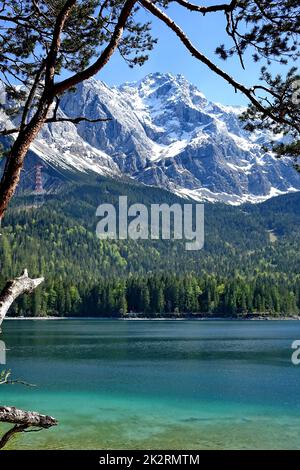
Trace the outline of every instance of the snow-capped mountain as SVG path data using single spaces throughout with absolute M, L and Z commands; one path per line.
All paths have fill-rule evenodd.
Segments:
M 90 171 L 106 175 L 126 175 L 146 184 L 164 187 L 174 192 L 200 200 L 222 201 L 233 204 L 245 202 L 259 202 L 276 195 L 300 190 L 300 177 L 288 161 L 276 159 L 273 155 L 263 151 L 261 145 L 268 137 L 260 133 L 248 134 L 238 119 L 239 109 L 209 102 L 199 90 L 180 75 L 154 73 L 147 76 L 139 82 L 125 84 L 119 87 L 109 87 L 102 82 L 92 79 L 78 86 L 76 90 L 65 95 L 61 101 L 60 112 L 69 117 L 84 116 L 92 120 L 101 117 L 111 119 L 106 122 L 96 123 L 82 122 L 76 126 L 70 123 L 58 123 L 45 126 L 32 148 L 33 152 L 51 165 L 83 172 Z

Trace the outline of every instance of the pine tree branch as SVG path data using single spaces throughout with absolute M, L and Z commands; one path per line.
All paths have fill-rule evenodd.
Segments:
M 70 118 L 63 118 L 57 117 L 59 118 L 50 118 L 45 121 L 45 123 L 51 123 L 68 122 L 72 123 L 77 124 L 81 122 L 97 123 L 102 122 L 107 122 L 113 120 L 110 118 L 100 118 L 92 119 L 84 117 Z
M 108 44 L 98 59 L 91 65 L 85 69 L 62 81 L 55 84 L 54 87 L 54 94 L 58 95 L 71 88 L 75 86 L 81 82 L 90 78 L 99 72 L 107 63 L 117 48 L 121 38 L 123 34 L 124 29 L 129 18 L 132 12 L 133 8 L 137 2 L 137 0 L 127 0 L 124 5 L 119 16 L 118 21 L 116 25 L 111 38 Z
M 223 12 L 231 12 L 236 7 L 238 2 L 237 0 L 233 0 L 228 4 L 223 4 L 207 6 L 202 6 L 196 5 L 187 1 L 188 0 L 172 0 L 172 1 L 177 3 L 189 10 L 199 12 L 205 15 L 206 13 Z
M 28 97 L 25 103 L 22 115 L 20 129 L 24 127 L 25 127 L 28 114 L 35 95 L 38 88 L 39 84 L 43 71 L 45 68 L 45 61 L 43 61 L 39 69 L 36 73 L 31 89 L 28 95 Z
M 289 120 L 285 116 L 276 114 L 269 109 L 266 109 L 255 96 L 253 89 L 249 88 L 238 82 L 229 74 L 221 69 L 207 57 L 196 48 L 181 28 L 167 15 L 152 3 L 151 0 L 139 0 L 141 5 L 143 5 L 147 10 L 164 23 L 174 32 L 193 57 L 196 58 L 207 66 L 217 75 L 221 77 L 231 85 L 233 86 L 236 91 L 238 90 L 242 92 L 259 111 L 270 118 L 275 122 L 286 125 L 294 129 L 298 132 L 300 132 L 300 124 L 294 121 L 293 119 Z M 268 91 L 272 94 L 272 90 Z
M 75 125 L 80 123 L 81 122 L 97 123 L 102 122 L 108 122 L 112 120 L 111 118 L 100 118 L 92 119 L 85 117 L 78 117 L 74 118 L 66 117 L 68 118 L 59 117 L 55 118 L 53 117 L 45 120 L 45 124 L 66 122 L 75 124 Z M 6 136 L 14 134 L 20 132 L 21 128 L 17 128 L 7 129 L 0 131 L 0 136 Z
M 55 73 L 57 58 L 61 43 L 61 35 L 65 24 L 72 10 L 76 3 L 76 0 L 67 0 L 57 17 L 53 33 L 53 37 L 49 53 L 46 59 L 45 84 L 45 93 L 49 92 L 47 88 L 53 85 L 53 81 Z

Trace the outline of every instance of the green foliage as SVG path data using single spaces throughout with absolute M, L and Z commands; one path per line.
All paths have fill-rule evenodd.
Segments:
M 228 316 L 246 315 L 252 313 L 275 315 L 296 315 L 299 311 L 299 298 L 300 280 L 299 276 L 294 283 L 284 276 L 261 274 L 248 278 L 239 276 L 223 279 L 216 275 L 197 275 L 193 273 L 182 275 L 156 273 L 139 276 L 129 276 L 126 280 L 117 278 L 100 280 L 99 284 L 88 294 L 86 301 L 79 313 L 83 315 L 101 317 L 125 315 L 126 311 L 119 309 L 119 302 L 123 297 L 129 313 L 144 314 L 151 316 L 157 316 L 165 314 L 174 314 L 178 311 L 182 314 L 194 314 Z M 147 289 L 147 297 L 143 294 Z
M 228 48 L 223 44 L 217 48 L 216 52 L 221 58 L 225 60 L 229 57 L 238 54 L 243 56 L 249 49 L 255 62 L 265 59 L 269 65 L 273 59 L 285 65 L 288 59 L 297 60 L 299 57 L 299 39 L 298 37 L 300 25 L 299 16 L 299 4 L 298 0 L 279 0 L 275 1 L 265 0 L 242 0 L 235 2 L 236 5 L 231 12 L 227 12 L 227 31 L 234 41 L 234 46 Z
M 227 32 L 233 41 L 233 45 L 221 44 L 216 50 L 217 55 L 224 60 L 236 55 L 240 58 L 241 64 L 245 66 L 244 58 L 247 52 L 251 54 L 254 62 L 265 62 L 261 70 L 260 84 L 253 86 L 250 90 L 253 99 L 242 118 L 247 123 L 246 128 L 251 131 L 265 129 L 270 130 L 270 147 L 280 156 L 285 156 L 295 158 L 295 165 L 298 166 L 300 125 L 299 104 L 300 83 L 298 69 L 294 65 L 283 77 L 280 73 L 273 77 L 269 66 L 274 62 L 284 65 L 291 65 L 299 59 L 300 6 L 298 0 L 281 0 L 277 1 L 261 0 L 242 0 L 235 3 L 234 9 L 226 14 L 227 22 Z M 288 135 L 290 140 L 287 144 L 277 145 L 276 138 L 279 134 Z M 275 134 L 274 140 L 271 133 Z
M 142 312 L 148 315 L 191 313 L 200 312 L 213 315 L 242 315 L 248 312 L 258 312 L 289 315 L 299 313 L 299 283 L 300 261 L 299 250 L 300 234 L 299 193 L 273 199 L 261 205 L 234 207 L 218 204 L 206 204 L 206 237 L 204 250 L 197 252 L 186 252 L 182 242 L 166 241 L 105 241 L 96 239 L 95 230 L 97 219 L 95 215 L 97 205 L 102 202 L 111 202 L 117 205 L 119 195 L 128 194 L 128 203 L 141 202 L 146 204 L 183 202 L 179 198 L 163 190 L 107 180 L 99 179 L 96 185 L 73 185 L 61 195 L 49 196 L 45 205 L 34 209 L 29 198 L 16 198 L 14 206 L 7 214 L 0 239 L 0 284 L 20 273 L 25 265 L 33 277 L 42 275 L 46 277 L 45 285 L 37 289 L 32 296 L 23 296 L 14 305 L 10 313 L 16 316 L 24 315 L 121 316 L 131 312 Z
M 0 42 L 1 55 L 0 60 L 0 73 L 12 100 L 25 100 L 24 90 L 18 90 L 10 85 L 11 80 L 16 79 L 23 84 L 29 84 L 38 71 L 44 72 L 44 60 L 50 49 L 54 28 L 57 18 L 65 3 L 60 0 L 44 1 L 4 1 L 1 10 L 2 32 Z M 96 0 L 76 1 L 66 22 L 61 38 L 61 44 L 56 67 L 57 75 L 63 69 L 73 72 L 77 72 L 85 69 L 93 58 L 98 56 L 110 39 L 124 3 L 120 0 L 106 1 Z M 120 51 L 125 59 L 131 63 L 143 63 L 147 58 L 146 51 L 151 50 L 155 41 L 151 38 L 149 23 L 140 23 L 134 19 L 139 9 L 138 5 L 133 11 L 127 22 L 124 36 L 120 44 Z
M 246 111 L 241 116 L 241 120 L 246 122 L 245 129 L 251 132 L 264 129 L 273 133 L 274 139 L 265 150 L 272 150 L 276 152 L 279 158 L 285 156 L 294 159 L 295 166 L 298 166 L 299 153 L 300 119 L 300 110 L 299 106 L 300 100 L 300 77 L 296 67 L 293 67 L 287 74 L 285 78 L 278 74 L 274 78 L 268 71 L 266 67 L 262 67 L 261 81 L 265 83 L 254 88 L 258 91 L 262 90 L 265 96 L 260 99 L 263 108 L 260 110 L 254 105 L 250 105 Z M 278 142 L 278 137 L 285 137 L 285 142 Z M 272 119 L 275 115 L 276 119 Z

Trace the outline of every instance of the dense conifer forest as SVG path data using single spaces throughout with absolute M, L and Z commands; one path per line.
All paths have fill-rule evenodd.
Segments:
M 32 197 L 17 197 L 4 222 L 0 239 L 1 286 L 9 278 L 19 274 L 26 265 L 32 276 L 44 275 L 47 282 L 31 296 L 23 296 L 14 305 L 11 311 L 12 316 L 77 316 L 118 317 L 136 313 L 148 316 L 160 316 L 167 315 L 244 316 L 249 314 L 282 315 L 289 316 L 298 314 L 300 309 L 300 257 L 299 253 L 300 231 L 300 195 L 294 194 L 275 198 L 263 204 L 234 207 L 218 204 L 205 204 L 205 248 L 198 252 L 185 252 L 183 241 L 130 241 L 98 240 L 95 233 L 97 221 L 95 214 L 97 205 L 103 202 L 111 202 L 117 205 L 119 195 L 128 194 L 128 203 L 141 202 L 145 204 L 183 202 L 179 198 L 163 190 L 122 182 L 99 179 L 96 184 L 74 184 L 66 186 L 63 193 L 46 197 L 44 204 L 36 208 Z

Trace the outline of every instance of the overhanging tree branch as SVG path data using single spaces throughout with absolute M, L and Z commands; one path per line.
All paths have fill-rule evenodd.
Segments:
M 77 0 L 67 0 L 58 14 L 55 23 L 52 40 L 49 52 L 45 60 L 45 81 L 44 90 L 40 99 L 35 113 L 32 119 L 26 126 L 23 131 L 20 131 L 7 158 L 4 170 L 0 184 L 0 221 L 4 213 L 7 208 L 10 201 L 14 194 L 20 179 L 20 173 L 23 166 L 24 159 L 31 144 L 38 134 L 44 123 L 47 118 L 47 115 L 56 94 L 53 91 L 53 82 L 58 52 L 61 44 L 61 35 L 66 21 Z
M 90 78 L 99 72 L 106 64 L 117 48 L 123 33 L 126 23 L 132 12 L 133 8 L 137 2 L 137 0 L 127 0 L 124 5 L 120 14 L 116 25 L 110 40 L 108 44 L 102 53 L 96 61 L 92 65 L 68 78 L 54 85 L 54 94 L 58 95 L 71 88 L 75 86 L 79 83 Z
M 177 3 L 189 10 L 192 11 L 199 12 L 205 15 L 206 13 L 223 12 L 231 12 L 236 6 L 238 2 L 238 0 L 233 0 L 229 3 L 227 4 L 223 4 L 207 6 L 200 6 L 192 3 L 186 0 L 173 0 L 173 2 Z
M 52 86 L 55 73 L 57 58 L 61 43 L 61 35 L 66 21 L 71 11 L 76 4 L 76 0 L 67 0 L 57 17 L 53 33 L 53 37 L 49 53 L 46 60 L 45 85 L 45 92 L 48 93 L 47 87 Z
M 32 103 L 38 87 L 43 71 L 45 68 L 45 61 L 43 61 L 40 67 L 36 73 L 31 89 L 28 95 L 28 97 L 25 103 L 22 115 L 20 129 L 24 128 L 26 124 L 27 117 Z
M 68 122 L 76 124 L 78 124 L 81 122 L 97 123 L 102 122 L 107 122 L 113 120 L 110 118 L 100 118 L 92 119 L 85 117 L 81 117 L 71 118 L 67 117 L 67 118 L 62 117 L 59 117 L 55 118 L 50 118 L 45 121 L 45 123 L 51 123 Z
M 241 91 L 259 111 L 269 117 L 274 121 L 289 126 L 299 132 L 300 132 L 300 123 L 296 122 L 292 119 L 288 119 L 283 115 L 278 115 L 270 110 L 270 108 L 265 108 L 257 98 L 255 97 L 254 90 L 245 86 L 238 82 L 229 74 L 221 69 L 196 48 L 184 32 L 172 19 L 149 0 L 140 0 L 140 4 L 144 6 L 145 8 L 169 27 L 177 36 L 193 57 L 196 58 L 207 66 L 216 74 L 225 80 L 237 90 Z M 272 90 L 268 91 L 272 94 Z
M 116 49 L 122 36 L 125 27 L 135 5 L 138 0 L 127 0 L 122 8 L 116 25 L 107 46 L 95 63 L 65 80 L 56 84 L 54 82 L 59 50 L 61 45 L 61 36 L 65 24 L 77 0 L 67 0 L 56 19 L 50 50 L 45 60 L 45 79 L 44 90 L 39 100 L 36 111 L 32 119 L 26 126 L 23 131 L 20 131 L 7 158 L 3 175 L 0 184 L 0 221 L 6 210 L 19 182 L 21 170 L 23 166 L 24 159 L 31 144 L 44 124 L 48 120 L 47 116 L 55 97 L 86 79 L 90 78 L 102 69 L 106 64 Z M 75 123 L 79 123 L 78 118 L 75 118 Z M 13 134 L 12 130 L 6 135 Z
M 299 55 L 299 2 L 295 0 L 281 0 L 275 3 L 264 0 L 230 0 L 206 6 L 198 5 L 196 0 L 108 0 L 88 0 L 84 3 L 73 0 L 65 0 L 58 2 L 29 2 L 26 10 L 19 9 L 18 2 L 4 2 L 0 10 L 0 18 L 4 23 L 0 32 L 1 65 L 0 73 L 10 93 L 15 94 L 9 78 L 14 77 L 24 82 L 29 102 L 25 107 L 22 125 L 5 163 L 5 168 L 0 184 L 0 221 L 18 184 L 25 156 L 48 117 L 55 97 L 98 73 L 106 64 L 117 49 L 130 65 L 141 64 L 148 58 L 144 52 L 151 50 L 156 41 L 150 36 L 148 23 L 139 24 L 138 13 L 141 5 L 174 31 L 190 53 L 248 98 L 251 104 L 258 112 L 259 121 L 273 120 L 279 130 L 300 132 L 300 124 L 291 102 L 289 93 L 283 93 L 278 99 L 276 83 L 267 90 L 258 86 L 248 88 L 224 71 L 198 50 L 180 27 L 156 6 L 167 7 L 174 2 L 187 10 L 200 14 L 219 12 L 223 13 L 227 22 L 227 33 L 234 42 L 228 51 L 223 43 L 215 51 L 223 60 L 238 53 L 242 66 L 245 51 L 249 48 L 254 48 L 253 58 L 256 62 L 260 59 L 285 61 L 289 58 L 294 61 Z M 63 68 L 72 74 L 69 78 L 56 82 L 55 78 Z M 3 135 L 12 135 L 18 128 L 4 130 Z M 36 75 L 44 60 L 45 64 L 40 75 Z M 259 91 L 266 93 L 266 97 L 257 96 Z M 74 118 L 74 124 L 86 119 Z M 31 88 L 36 77 L 36 90 Z M 132 58 L 133 51 L 137 54 Z
M 81 122 L 97 123 L 102 122 L 106 122 L 111 121 L 111 118 L 100 118 L 92 119 L 85 117 L 79 117 L 73 118 L 65 117 L 67 118 L 61 117 L 55 117 L 57 118 L 51 117 L 53 118 L 48 118 L 45 120 L 45 124 L 66 122 L 75 124 L 75 125 L 80 123 Z M 20 132 L 21 128 L 11 128 L 13 129 L 8 129 L 0 131 L 0 136 L 6 136 L 14 134 Z

